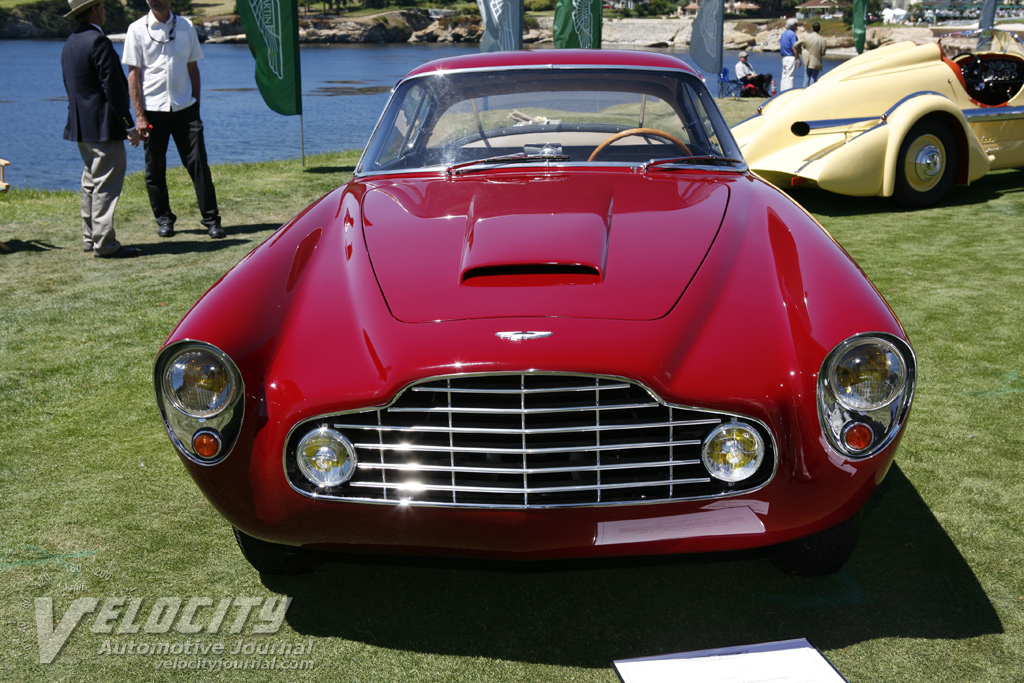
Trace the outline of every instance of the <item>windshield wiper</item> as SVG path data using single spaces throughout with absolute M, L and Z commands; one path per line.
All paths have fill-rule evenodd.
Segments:
M 515 153 L 517 154 L 501 155 L 455 164 L 446 168 L 446 173 L 449 177 L 454 174 L 458 174 L 468 167 L 490 164 L 505 164 L 526 163 L 538 161 L 567 161 L 571 159 L 570 155 L 564 154 L 535 154 Z
M 653 160 L 646 162 L 642 165 L 642 171 L 646 173 L 651 167 L 681 164 L 681 165 L 711 161 L 718 162 L 724 162 L 730 164 L 744 164 L 744 160 L 714 155 L 699 155 L 697 156 L 691 156 Z

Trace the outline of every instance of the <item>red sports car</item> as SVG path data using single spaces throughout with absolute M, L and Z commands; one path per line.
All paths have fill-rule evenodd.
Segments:
M 309 570 L 324 551 L 440 554 L 496 558 L 543 559 L 696 552 L 774 546 L 771 555 L 783 570 L 810 573 L 837 571 L 853 549 L 859 513 L 891 465 L 917 381 L 914 354 L 896 317 L 856 264 L 817 222 L 779 190 L 750 174 L 711 95 L 697 73 L 672 56 L 635 52 L 561 50 L 483 54 L 439 60 L 417 68 L 397 84 L 350 182 L 315 202 L 260 245 L 207 292 L 169 337 L 155 363 L 156 396 L 170 439 L 197 485 L 232 526 L 244 556 L 262 573 Z

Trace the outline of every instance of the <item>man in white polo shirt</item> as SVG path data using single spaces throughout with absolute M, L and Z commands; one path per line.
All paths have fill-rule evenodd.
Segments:
M 197 61 L 204 57 L 196 32 L 189 20 L 170 12 L 170 0 L 147 0 L 151 12 L 130 24 L 125 40 L 122 62 L 129 67 L 128 83 L 139 133 L 148 137 L 145 143 L 146 170 L 145 179 L 150 202 L 161 238 L 174 236 L 176 216 L 171 210 L 166 183 L 166 156 L 169 140 L 173 137 L 179 155 L 193 182 L 203 224 L 211 238 L 225 237 L 217 205 L 216 195 L 208 163 L 199 109 L 200 75 Z

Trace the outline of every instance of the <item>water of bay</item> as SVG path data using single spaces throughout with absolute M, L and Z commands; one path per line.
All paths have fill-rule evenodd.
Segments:
M 477 52 L 477 45 L 439 44 L 388 44 L 380 45 L 302 45 L 300 52 L 304 112 L 302 124 L 306 154 L 363 148 L 394 84 L 411 69 L 433 59 Z M 15 188 L 74 189 L 80 185 L 81 164 L 76 145 L 61 139 L 67 116 L 67 100 L 59 67 L 63 41 L 0 40 L 0 157 L 13 163 L 7 170 L 7 179 Z M 211 164 L 300 158 L 302 138 L 299 117 L 282 117 L 267 108 L 255 86 L 253 58 L 246 45 L 206 44 L 200 67 L 202 79 L 202 110 Z M 757 72 L 780 73 L 779 54 L 751 53 L 750 61 Z M 128 171 L 133 172 L 144 169 L 143 151 L 128 147 Z M 731 69 L 736 60 L 736 53 L 725 53 L 724 62 Z M 717 77 L 705 74 L 713 91 L 717 94 Z M 674 55 L 692 65 L 686 52 L 680 52 Z M 168 154 L 169 163 L 178 164 L 174 151 Z M 122 45 L 114 43 L 119 55 Z

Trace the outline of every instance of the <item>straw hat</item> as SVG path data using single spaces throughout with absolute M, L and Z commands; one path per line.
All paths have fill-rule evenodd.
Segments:
M 103 0 L 69 0 L 70 12 L 64 15 L 65 18 L 70 18 L 78 14 L 83 11 L 103 2 Z

